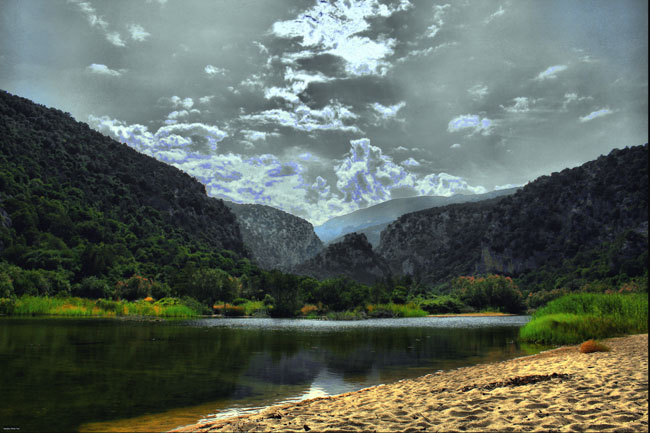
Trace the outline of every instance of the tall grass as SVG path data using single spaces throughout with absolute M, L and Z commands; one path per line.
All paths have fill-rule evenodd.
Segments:
M 427 316 L 427 312 L 421 309 L 413 303 L 403 304 L 398 304 L 391 303 L 387 304 L 371 304 L 366 306 L 366 310 L 369 317 L 422 317 Z
M 643 333 L 648 331 L 648 294 L 607 294 L 579 293 L 567 295 L 552 301 L 544 307 L 535 312 L 531 321 L 520 330 L 520 338 L 525 341 L 553 344 L 574 344 L 590 339 L 599 339 L 627 334 Z
M 198 316 L 197 312 L 173 298 L 164 298 L 157 302 L 150 302 L 142 300 L 133 302 L 108 300 L 102 299 L 96 300 L 74 297 L 37 297 L 25 295 L 14 300 L 7 301 L 2 304 L 4 314 L 15 315 L 50 315 L 80 317 L 90 316 L 103 317 L 128 316 L 184 317 L 191 317 Z

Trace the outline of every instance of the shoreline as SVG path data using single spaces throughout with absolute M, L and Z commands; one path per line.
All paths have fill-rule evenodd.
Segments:
M 251 432 L 272 431 L 400 431 L 415 430 L 438 431 L 576 431 L 603 431 L 632 432 L 648 430 L 648 333 L 603 340 L 612 351 L 581 354 L 576 346 L 565 346 L 536 354 L 495 363 L 465 367 L 372 387 L 340 395 L 312 399 L 285 405 L 268 407 L 260 412 L 180 427 L 171 431 L 180 432 L 247 431 Z

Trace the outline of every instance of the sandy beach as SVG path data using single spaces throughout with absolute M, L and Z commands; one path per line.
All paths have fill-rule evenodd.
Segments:
M 518 432 L 522 431 L 629 432 L 648 432 L 648 334 L 604 340 L 611 351 L 586 354 L 579 353 L 578 346 L 567 346 L 530 356 L 497 363 L 467 367 L 369 388 L 346 394 L 309 400 L 294 404 L 267 408 L 260 413 L 182 427 L 174 432 L 215 432 L 219 431 L 248 432 L 287 431 L 363 431 L 374 432 L 429 431 L 436 432 L 459 431 L 467 432 L 476 431 Z

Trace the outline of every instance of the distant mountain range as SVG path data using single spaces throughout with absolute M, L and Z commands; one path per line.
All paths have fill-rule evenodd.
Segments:
M 405 214 L 388 224 L 381 234 L 380 243 L 373 252 L 362 248 L 364 253 L 358 263 L 334 250 L 359 249 L 356 245 L 364 243 L 355 238 L 332 244 L 299 269 L 308 275 L 320 277 L 330 275 L 333 270 L 348 270 L 340 273 L 358 279 L 358 268 L 369 263 L 387 263 L 383 275 L 409 275 L 426 284 L 436 284 L 457 276 L 496 273 L 517 276 L 536 274 L 530 279 L 537 283 L 563 273 L 566 281 L 578 281 L 594 277 L 602 278 L 620 274 L 641 275 L 647 268 L 648 227 L 648 144 L 618 150 L 578 167 L 538 178 L 513 194 L 480 201 L 451 204 Z M 363 212 L 355 212 L 327 225 L 330 234 L 349 227 L 372 224 L 372 216 Z
M 405 214 L 429 208 L 444 206 L 451 204 L 479 201 L 515 193 L 518 188 L 499 190 L 483 194 L 457 194 L 449 197 L 441 196 L 422 196 L 389 200 L 385 202 L 349 213 L 345 215 L 335 217 L 314 228 L 315 232 L 324 243 L 338 242 L 344 235 L 354 232 L 365 234 L 369 242 L 375 247 L 379 245 L 380 232 L 391 222 Z

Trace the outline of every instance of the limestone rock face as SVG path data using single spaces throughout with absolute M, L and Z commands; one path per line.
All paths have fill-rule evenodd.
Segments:
M 389 265 L 393 273 L 413 275 L 426 282 L 438 282 L 454 276 L 492 272 L 515 275 L 543 266 L 560 266 L 564 260 L 573 258 L 607 242 L 623 243 L 610 258 L 612 270 L 618 260 L 638 255 L 647 250 L 648 232 L 648 144 L 617 150 L 579 167 L 540 177 L 512 195 L 474 203 L 457 204 L 425 210 L 404 215 L 389 225 L 381 234 L 380 244 L 376 251 Z
M 324 247 L 321 241 L 316 235 L 312 226 L 308 221 L 275 208 L 268 206 L 256 204 L 239 204 L 231 202 L 224 202 L 236 216 L 244 242 L 251 252 L 252 260 L 264 269 L 272 269 L 289 270 L 296 265 L 315 256 Z
M 390 275 L 387 263 L 373 252 L 372 246 L 364 234 L 351 233 L 346 235 L 341 242 L 331 244 L 313 258 L 294 268 L 295 273 L 309 276 L 320 279 L 344 276 L 349 277 L 361 283 L 371 284 Z

